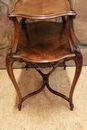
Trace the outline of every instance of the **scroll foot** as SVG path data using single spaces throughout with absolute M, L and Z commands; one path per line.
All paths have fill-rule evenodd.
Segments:
M 18 104 L 18 110 L 21 111 L 21 109 L 22 105 L 20 104 Z
M 74 104 L 70 104 L 70 110 L 73 110 L 74 106 Z

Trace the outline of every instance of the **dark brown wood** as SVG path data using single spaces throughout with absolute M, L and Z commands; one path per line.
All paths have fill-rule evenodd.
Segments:
M 10 14 L 9 15 L 10 19 L 14 20 L 13 21 L 15 30 L 14 31 L 14 35 L 12 41 L 11 47 L 10 47 L 6 57 L 6 63 L 7 71 L 9 75 L 10 79 L 11 79 L 18 94 L 19 99 L 19 103 L 18 107 L 20 111 L 21 110 L 22 102 L 26 100 L 28 98 L 36 94 L 37 94 L 43 90 L 45 86 L 47 87 L 49 91 L 56 95 L 61 97 L 67 101 L 68 101 L 70 105 L 70 108 L 72 111 L 74 106 L 72 101 L 74 89 L 81 72 L 83 60 L 82 55 L 78 47 L 76 37 L 72 29 L 71 28 L 71 23 L 76 14 L 73 10 L 68 0 L 51 0 L 45 1 L 47 0 L 41 1 L 43 0 L 38 1 L 34 0 L 35 1 L 25 0 L 20 0 L 15 3 L 15 4 L 14 8 Z M 43 79 L 42 85 L 41 85 L 40 89 L 22 97 L 22 95 L 18 86 L 17 82 L 13 73 L 13 64 L 15 61 L 24 62 L 26 63 L 26 67 L 25 65 L 26 70 L 31 67 L 36 69 Z M 70 60 L 74 60 L 76 67 L 75 75 L 71 86 L 70 92 L 68 97 L 65 95 L 52 89 L 50 85 L 49 84 L 49 77 L 54 70 L 60 65 L 64 66 L 64 70 L 66 67 L 65 62 Z M 61 16 L 63 20 L 63 23 L 54 22 L 50 21 L 39 21 L 39 20 L 44 19 L 44 20 L 47 19 L 56 17 L 60 17 Z M 45 68 L 47 67 L 51 67 L 52 69 L 46 74 L 42 73 L 42 71 L 38 68 Z M 25 22 L 26 18 L 37 19 L 38 19 L 38 21 L 37 22 L 27 23 Z M 21 19 L 18 23 L 17 16 L 21 16 Z
M 66 26 L 61 23 L 53 22 L 48 22 L 42 21 L 44 22 L 35 22 L 28 24 L 25 25 L 21 31 L 19 43 L 17 49 L 16 56 L 14 53 L 14 58 L 17 57 L 24 59 L 27 57 L 26 61 L 28 62 L 45 63 L 49 62 L 53 62 L 57 61 L 61 59 L 61 57 L 71 57 L 75 54 L 71 54 L 71 51 L 68 40 L 68 36 L 66 35 L 67 31 L 66 30 Z

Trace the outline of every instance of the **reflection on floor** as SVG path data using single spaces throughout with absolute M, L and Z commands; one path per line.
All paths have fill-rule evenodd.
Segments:
M 83 67 L 81 75 L 76 86 L 73 98 L 73 100 L 75 107 L 73 111 L 70 111 L 68 102 L 50 93 L 46 88 L 39 94 L 26 100 L 23 104 L 22 109 L 21 111 L 18 111 L 17 106 L 18 98 L 15 90 L 7 74 L 6 70 L 0 70 L 0 130 L 86 130 L 87 126 L 87 66 Z M 36 89 L 41 86 L 42 81 L 41 77 L 38 74 L 34 69 L 30 69 L 27 71 L 24 69 L 14 69 L 14 72 L 20 88 L 23 95 L 24 94 L 25 94 Z M 73 67 L 67 67 L 67 69 L 63 71 L 63 68 L 59 68 L 54 72 L 50 78 L 50 85 L 55 89 L 61 91 L 66 94 L 68 94 L 69 89 L 73 76 L 75 68 Z M 46 73 L 49 69 L 45 69 Z

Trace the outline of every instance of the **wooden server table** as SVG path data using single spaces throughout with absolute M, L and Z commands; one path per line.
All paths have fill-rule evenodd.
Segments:
M 80 75 L 80 74 L 82 67 L 82 55 L 78 47 L 76 37 L 71 27 L 71 23 L 73 19 L 76 15 L 76 13 L 72 8 L 72 6 L 69 0 L 17 0 L 9 13 L 9 18 L 13 21 L 14 25 L 14 35 L 12 39 L 11 47 L 10 47 L 6 57 L 6 63 L 7 71 L 11 80 L 12 81 L 17 92 L 19 98 L 19 102 L 18 106 L 19 110 L 21 110 L 22 102 L 26 100 L 28 98 L 36 94 L 37 94 L 43 90 L 45 86 L 49 89 L 48 90 L 54 94 L 59 96 L 68 101 L 70 105 L 70 109 L 73 110 L 74 105 L 72 99 L 75 86 Z M 26 64 L 25 68 L 27 69 L 32 67 L 33 68 L 42 76 L 43 80 L 42 85 L 40 89 L 22 97 L 22 95 L 19 88 L 13 72 L 13 63 L 17 61 L 21 62 L 25 62 Z M 65 95 L 52 89 L 49 84 L 49 77 L 51 74 L 58 66 L 63 65 L 65 70 L 66 64 L 65 66 L 65 62 L 70 60 L 74 60 L 76 68 L 75 74 L 68 97 Z M 59 17 L 63 18 L 62 19 L 62 23 L 55 22 L 48 20 L 53 18 L 57 18 Z M 41 68 L 45 68 L 47 67 L 51 67 L 52 69 L 47 73 L 46 74 L 42 73 Z M 30 23 L 26 23 L 26 19 L 32 19 L 37 21 Z M 18 18 L 22 18 L 19 22 Z

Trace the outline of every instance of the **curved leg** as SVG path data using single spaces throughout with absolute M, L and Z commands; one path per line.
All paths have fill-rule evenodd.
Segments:
M 13 68 L 12 68 L 14 60 L 14 59 L 10 57 L 12 56 L 8 53 L 6 57 L 6 66 L 8 74 L 11 80 L 14 85 L 18 95 L 19 99 L 19 105 L 18 106 L 19 110 L 21 110 L 22 102 L 22 96 L 18 87 L 18 85 L 14 76 L 13 72 Z
M 70 106 L 70 110 L 73 110 L 74 106 L 72 100 L 74 89 L 79 77 L 81 72 L 82 66 L 83 61 L 82 56 L 80 53 L 78 57 L 77 55 L 74 60 L 74 61 L 76 65 L 75 75 L 73 80 L 72 84 L 69 95 L 69 100 Z

